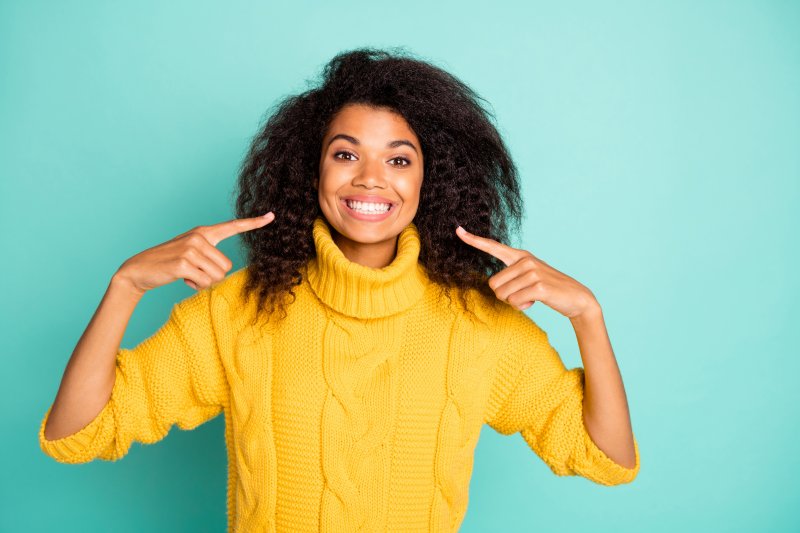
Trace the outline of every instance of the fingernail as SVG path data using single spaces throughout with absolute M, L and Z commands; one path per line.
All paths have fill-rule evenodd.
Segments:
M 466 231 L 463 227 L 459 225 L 458 227 L 457 225 L 457 231 L 460 230 L 461 230 L 462 233 Z
M 265 214 L 261 216 L 264 218 L 270 217 L 268 216 L 274 213 L 271 211 L 269 212 L 268 212 Z

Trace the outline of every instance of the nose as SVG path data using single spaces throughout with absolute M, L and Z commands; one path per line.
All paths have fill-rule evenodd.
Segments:
M 353 186 L 363 186 L 368 189 L 377 188 L 386 188 L 386 179 L 384 163 L 380 157 L 366 157 L 362 159 L 363 163 L 359 167 L 352 181 Z

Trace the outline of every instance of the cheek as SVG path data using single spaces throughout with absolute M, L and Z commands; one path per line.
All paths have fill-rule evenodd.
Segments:
M 321 196 L 326 196 L 335 194 L 339 187 L 339 181 L 337 178 L 336 173 L 328 169 L 323 168 L 320 173 L 319 184 L 318 189 Z
M 338 204 L 338 197 L 343 190 L 347 185 L 347 180 L 337 180 L 335 176 L 329 173 L 321 176 L 318 189 L 318 202 L 332 210 L 337 208 Z
M 412 179 L 405 180 L 398 186 L 400 187 L 399 191 L 406 202 L 415 202 L 419 200 L 422 178 L 416 177 Z

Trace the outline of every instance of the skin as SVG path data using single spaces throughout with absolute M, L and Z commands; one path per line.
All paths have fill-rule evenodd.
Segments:
M 497 298 L 521 310 L 529 308 L 538 300 L 569 319 L 576 334 L 585 373 L 585 391 L 583 401 L 583 417 L 585 426 L 593 441 L 610 459 L 627 468 L 635 467 L 635 454 L 630 417 L 624 385 L 610 342 L 600 305 L 590 290 L 576 280 L 557 270 L 528 251 L 514 248 L 494 240 L 469 233 L 459 226 L 455 232 L 464 242 L 501 260 L 507 267 L 489 278 L 488 283 Z
M 373 268 L 381 268 L 390 264 L 394 258 L 399 234 L 413 219 L 417 211 L 423 178 L 423 155 L 419 139 L 402 116 L 390 110 L 358 104 L 348 104 L 341 109 L 332 120 L 323 139 L 319 168 L 319 180 L 314 183 L 322 212 L 332 228 L 333 240 L 349 260 Z M 377 222 L 359 220 L 350 215 L 340 201 L 343 197 L 356 194 L 379 195 L 397 203 L 385 220 Z M 393 147 L 386 146 L 394 140 L 408 140 L 412 146 L 403 144 Z M 342 138 L 333 139 L 340 133 L 354 138 L 358 143 Z

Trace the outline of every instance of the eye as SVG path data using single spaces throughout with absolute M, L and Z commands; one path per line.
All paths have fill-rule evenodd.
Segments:
M 356 156 L 350 152 L 346 151 L 338 151 L 334 154 L 334 158 L 337 159 L 343 159 L 338 157 L 341 154 L 343 154 L 354 157 Z M 347 160 L 351 160 L 349 159 L 344 159 Z
M 348 156 L 353 158 L 357 157 L 353 153 L 345 150 L 341 150 L 336 152 L 335 152 L 333 157 L 336 159 L 351 161 L 353 159 L 338 157 L 341 155 Z M 404 163 L 398 166 L 404 167 L 410 165 L 411 163 L 409 159 L 405 157 L 401 156 L 397 156 L 389 160 L 394 161 L 400 160 Z

